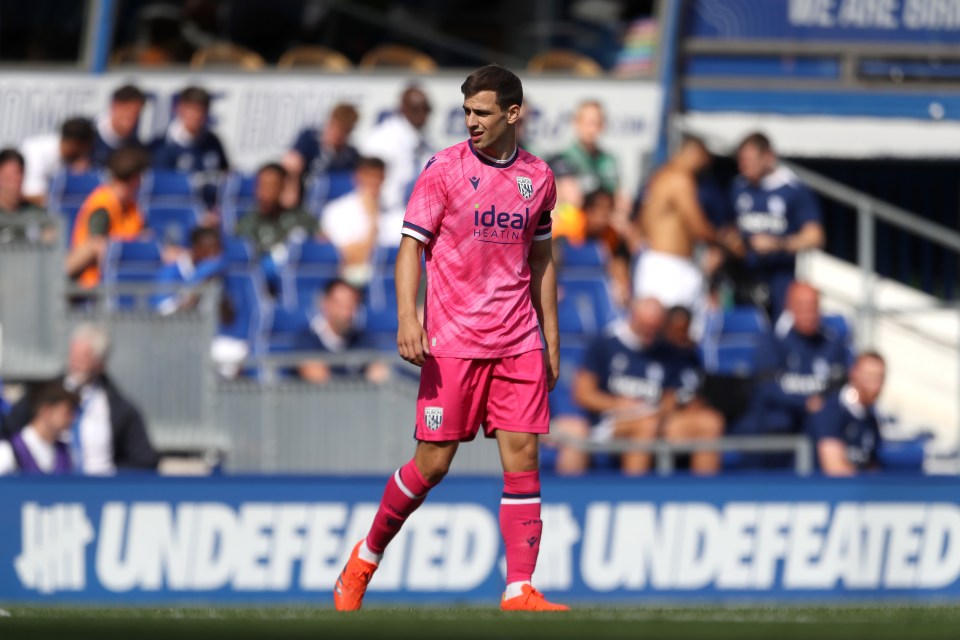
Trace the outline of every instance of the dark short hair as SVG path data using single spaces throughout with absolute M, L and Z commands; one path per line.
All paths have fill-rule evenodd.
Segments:
M 599 188 L 588 193 L 583 197 L 582 209 L 585 210 L 596 206 L 597 202 L 603 198 L 607 198 L 613 201 L 614 197 L 613 193 L 603 188 Z
M 688 322 L 692 321 L 692 313 L 687 307 L 680 305 L 676 305 L 669 308 L 666 312 L 666 316 L 668 321 L 673 319 L 679 317 Z
M 386 167 L 385 162 L 378 157 L 362 157 L 357 161 L 356 168 L 357 171 L 364 169 L 371 169 L 385 171 Z
M 270 162 L 263 165 L 258 169 L 257 174 L 258 177 L 264 173 L 269 172 L 273 172 L 278 173 L 284 180 L 288 174 L 287 170 L 280 164 L 276 162 Z
M 24 157 L 16 148 L 6 148 L 1 150 L 0 151 L 0 165 L 6 164 L 9 162 L 16 162 L 22 171 L 25 165 Z
M 92 142 L 95 137 L 94 127 L 88 118 L 80 117 L 76 117 L 65 120 L 61 126 L 61 138 L 65 140 L 71 140 L 85 143 Z
M 737 150 L 738 153 L 747 146 L 752 146 L 762 153 L 772 152 L 773 148 L 770 139 L 764 134 L 760 132 L 753 132 L 746 136 L 741 142 Z
M 33 398 L 33 404 L 34 416 L 43 407 L 55 406 L 64 402 L 68 402 L 75 411 L 80 405 L 80 398 L 76 393 L 66 389 L 61 382 L 49 382 L 41 387 L 36 393 Z
M 126 181 L 144 172 L 150 165 L 149 157 L 146 151 L 142 147 L 132 145 L 121 148 L 111 153 L 107 160 L 106 166 L 110 174 L 115 180 Z
M 483 91 L 494 91 L 497 98 L 497 104 L 503 111 L 514 105 L 522 106 L 523 94 L 522 84 L 518 76 L 500 65 L 492 64 L 480 68 L 469 75 L 461 86 L 461 91 L 464 97 L 468 98 Z
M 347 288 L 356 294 L 358 298 L 361 297 L 362 293 L 359 289 L 341 277 L 336 277 L 326 283 L 322 289 L 322 293 L 324 297 L 330 295 L 333 291 L 335 289 L 342 286 Z
M 145 94 L 136 86 L 132 84 L 126 84 L 116 89 L 113 93 L 111 98 L 112 102 L 145 102 L 146 98 Z
M 190 246 L 192 247 L 197 245 L 205 239 L 209 238 L 213 239 L 222 244 L 222 239 L 219 231 L 211 227 L 197 226 L 190 232 Z
M 209 109 L 211 98 L 210 94 L 203 88 L 195 86 L 191 86 L 182 90 L 177 98 L 180 103 L 188 103 L 200 105 L 206 110 Z

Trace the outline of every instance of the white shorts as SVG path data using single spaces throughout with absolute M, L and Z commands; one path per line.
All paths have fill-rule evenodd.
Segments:
M 692 260 L 671 254 L 646 250 L 640 254 L 634 275 L 634 295 L 638 298 L 651 297 L 660 301 L 665 307 L 682 306 L 692 310 L 700 307 L 704 289 L 704 278 L 702 272 Z

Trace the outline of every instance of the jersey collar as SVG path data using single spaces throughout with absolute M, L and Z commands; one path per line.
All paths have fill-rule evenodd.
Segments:
M 478 160 L 484 164 L 497 168 L 506 168 L 511 166 L 517 159 L 519 152 L 519 147 L 515 147 L 511 156 L 505 160 L 498 160 L 474 148 L 472 141 L 468 141 L 469 148 Z

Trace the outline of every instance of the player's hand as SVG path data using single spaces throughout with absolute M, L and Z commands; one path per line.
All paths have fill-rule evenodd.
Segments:
M 429 351 L 429 344 L 427 335 L 419 321 L 416 317 L 408 319 L 400 319 L 397 342 L 399 355 L 406 361 L 418 366 L 422 366 Z
M 545 350 L 544 354 L 545 360 L 545 366 L 547 381 L 548 392 L 552 391 L 556 386 L 560 373 L 559 352 L 554 350 L 550 351 Z

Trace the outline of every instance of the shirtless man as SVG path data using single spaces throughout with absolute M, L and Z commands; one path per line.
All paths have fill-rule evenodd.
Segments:
M 693 137 L 686 137 L 673 158 L 654 175 L 648 184 L 637 223 L 639 233 L 645 244 L 638 261 L 634 278 L 634 293 L 637 298 L 654 297 L 666 307 L 679 306 L 691 309 L 697 307 L 704 289 L 703 272 L 692 259 L 695 246 L 698 242 L 715 243 L 721 242 L 735 253 L 742 253 L 742 244 L 735 233 L 726 233 L 721 237 L 707 219 L 698 201 L 696 174 L 710 164 L 710 155 L 702 141 Z

